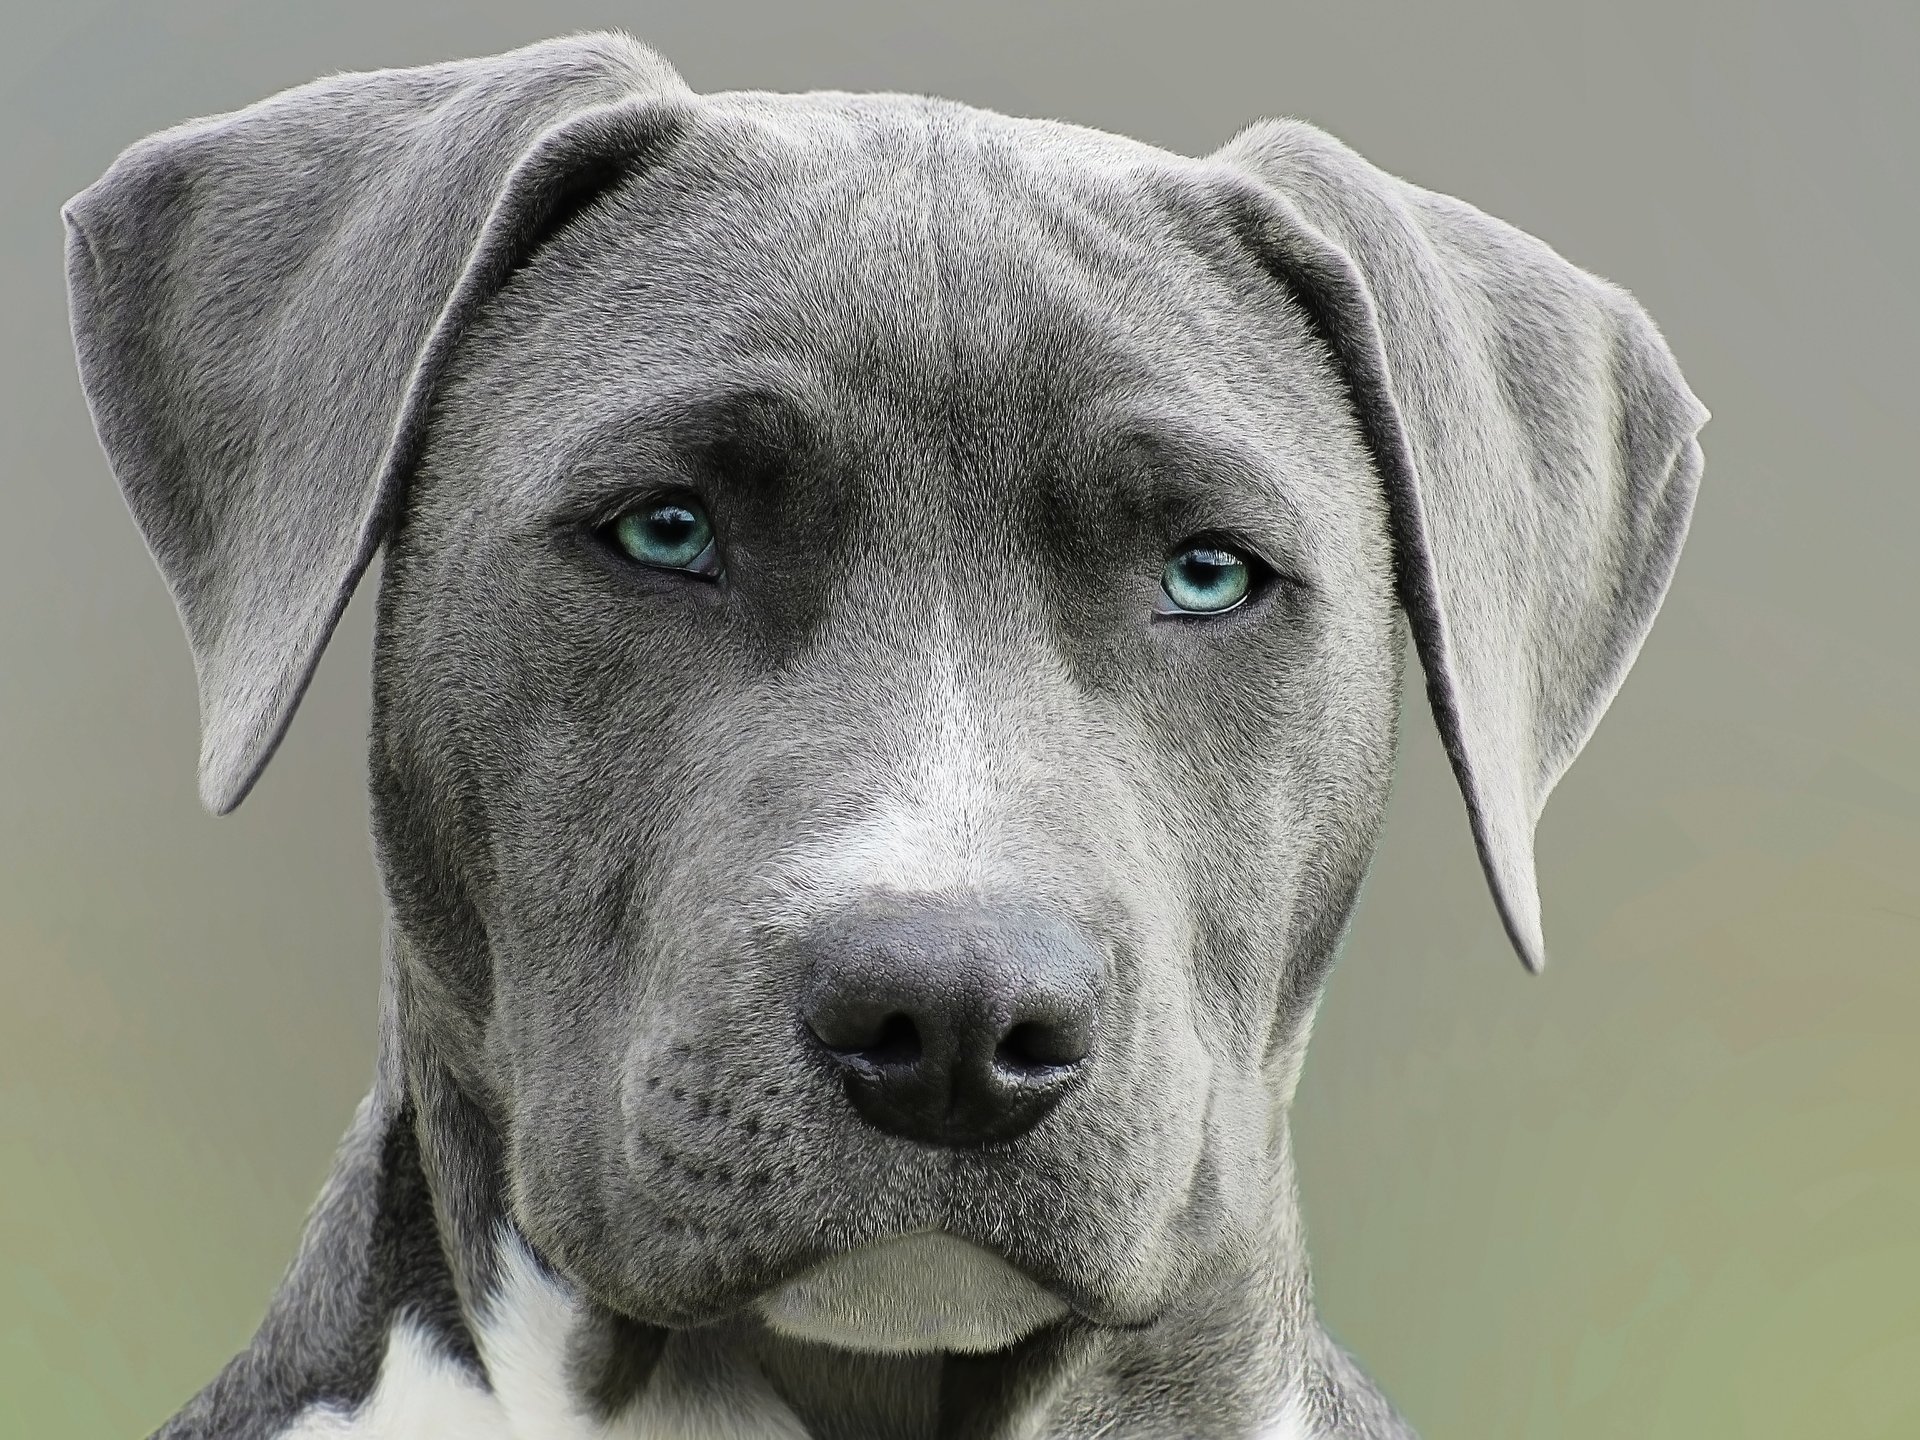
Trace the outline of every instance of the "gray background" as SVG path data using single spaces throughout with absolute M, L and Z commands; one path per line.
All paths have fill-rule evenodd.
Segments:
M 1641 296 L 1711 410 L 1704 492 L 1676 585 L 1635 674 L 1550 807 L 1539 838 L 1550 970 L 1530 980 L 1505 947 L 1418 692 L 1386 841 L 1322 1015 L 1299 1103 L 1304 1199 L 1324 1313 L 1428 1437 L 1920 1435 L 1920 655 L 1914 636 L 1919 495 L 1913 458 L 1918 8 L 1822 4 L 1439 5 L 864 3 L 117 4 L 67 0 L 2 21 L 5 492 L 0 534 L 0 1433 L 40 1437 L 144 1434 L 247 1339 L 371 1067 L 380 914 L 362 799 L 371 584 L 355 603 L 281 755 L 244 808 L 218 823 L 197 808 L 192 670 L 169 603 L 90 435 L 65 331 L 57 207 L 138 136 L 329 72 L 485 54 L 565 29 L 614 23 L 661 49 L 697 89 L 925 89 L 1007 111 L 1063 117 L 1199 154 L 1263 113 L 1311 118 L 1396 174 L 1469 198 Z

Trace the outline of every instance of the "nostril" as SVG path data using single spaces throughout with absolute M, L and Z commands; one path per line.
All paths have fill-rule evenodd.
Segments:
M 872 1041 L 854 1050 L 862 1057 L 878 1065 L 910 1065 L 919 1062 L 923 1049 L 920 1034 L 911 1017 L 903 1013 L 895 1012 L 887 1016 Z
M 899 1010 L 860 1013 L 860 1007 L 846 1007 L 836 1010 L 831 1008 L 810 1018 L 806 1025 L 821 1046 L 840 1060 L 885 1067 L 910 1067 L 920 1062 L 924 1049 L 920 1028 L 910 1014 Z
M 1060 1068 L 1077 1064 L 1085 1058 L 1087 1048 L 1081 1037 L 1065 1027 L 1033 1022 L 1022 1022 L 1012 1027 L 994 1050 L 994 1062 L 999 1068 L 1015 1071 L 1030 1071 Z

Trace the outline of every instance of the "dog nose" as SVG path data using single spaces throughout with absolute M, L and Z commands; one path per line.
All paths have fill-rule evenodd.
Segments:
M 1031 1129 L 1076 1082 L 1093 1048 L 1103 973 L 1103 952 L 1082 929 L 1058 917 L 1016 908 L 903 902 L 842 912 L 812 929 L 801 944 L 805 965 L 800 1007 L 805 1029 L 840 1078 L 852 1105 L 867 1122 L 887 1132 L 932 1145 L 969 1146 L 1009 1140 Z

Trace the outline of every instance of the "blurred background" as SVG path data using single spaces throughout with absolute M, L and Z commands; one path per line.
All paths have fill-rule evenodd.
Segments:
M 286 744 L 247 804 L 217 823 L 197 806 L 194 676 L 176 618 L 91 435 L 66 331 L 58 206 L 148 132 L 328 73 L 485 54 L 569 29 L 618 25 L 661 50 L 695 89 L 913 89 L 1109 129 L 1198 155 L 1262 114 L 1312 119 L 1397 175 L 1467 198 L 1635 292 L 1654 315 L 1708 407 L 1706 480 L 1679 577 L 1634 674 L 1550 805 L 1538 839 L 1550 968 L 1529 979 L 1504 942 L 1419 690 L 1408 691 L 1406 752 L 1383 847 L 1322 1011 L 1297 1110 L 1305 1209 L 1324 1317 L 1427 1437 L 1920 1436 L 1920 565 L 1920 493 L 1913 447 L 1920 7 L 1897 3 L 1324 4 L 836 1 L 282 4 L 65 0 L 11 8 L 0 24 L 4 503 L 0 534 L 0 1434 L 44 1439 L 145 1435 L 249 1338 L 371 1069 L 381 909 L 366 833 L 364 766 L 372 579 L 362 586 Z

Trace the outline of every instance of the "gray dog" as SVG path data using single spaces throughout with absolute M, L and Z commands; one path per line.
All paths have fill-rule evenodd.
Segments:
M 1372 850 L 1394 766 L 1405 616 L 1501 916 L 1528 966 L 1543 962 L 1531 842 L 1540 807 L 1621 683 L 1669 584 L 1700 474 L 1702 409 L 1639 305 L 1502 221 L 1386 174 L 1310 124 L 1267 118 L 1198 160 L 1102 132 L 904 93 L 693 93 L 661 57 L 624 35 L 598 33 L 472 61 L 334 77 L 140 141 L 65 209 L 74 336 L 97 434 L 188 631 L 202 703 L 201 797 L 216 814 L 238 805 L 267 762 L 357 581 L 381 546 L 370 773 L 377 856 L 389 906 L 378 1073 L 255 1341 L 159 1433 L 168 1437 L 1386 1437 L 1412 1433 L 1315 1319 L 1287 1119 L 1314 1010 Z

